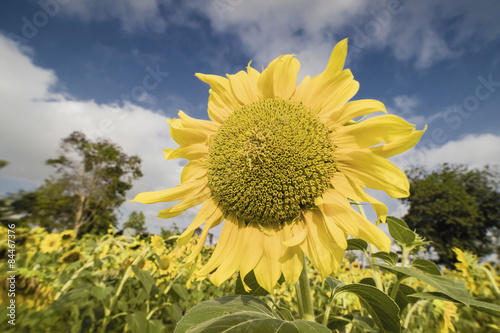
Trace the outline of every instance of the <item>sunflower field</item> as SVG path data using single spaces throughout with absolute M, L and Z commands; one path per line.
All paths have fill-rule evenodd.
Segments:
M 117 235 L 111 230 L 104 236 L 86 235 L 80 239 L 75 238 L 72 230 L 49 234 L 42 228 L 16 229 L 16 326 L 11 326 L 4 319 L 0 328 L 1 332 L 172 332 L 187 312 L 200 302 L 236 294 L 247 294 L 237 273 L 218 288 L 206 279 L 196 280 L 193 273 L 207 261 L 214 248 L 205 245 L 197 261 L 185 265 L 185 260 L 195 245 L 196 237 L 186 245 L 178 245 L 173 236 L 168 239 L 155 235 L 145 237 Z M 409 294 L 432 292 L 434 287 L 414 277 L 409 277 L 400 286 L 396 301 L 400 309 L 401 326 L 409 332 L 497 332 L 500 328 L 500 318 L 456 302 L 446 301 L 439 297 L 413 298 Z M 308 262 L 309 280 L 317 321 L 324 322 L 334 332 L 378 332 L 364 300 L 353 293 L 343 293 L 333 300 L 331 283 L 366 285 L 374 284 L 372 269 L 361 267 L 360 258 L 353 255 L 344 259 L 340 270 L 335 279 L 322 280 L 318 271 Z M 478 259 L 469 253 L 455 249 L 459 261 L 455 270 L 442 270 L 442 275 L 464 283 L 472 299 L 500 304 L 500 274 L 490 264 L 479 264 Z M 258 296 L 265 305 L 287 320 L 299 317 L 295 302 L 295 287 L 280 283 L 272 296 L 260 287 L 254 288 L 255 279 L 249 274 L 245 278 L 253 296 Z M 7 261 L 3 260 L 1 271 L 2 318 L 8 318 L 7 297 L 9 285 Z M 381 284 L 387 289 L 394 288 L 395 276 L 388 269 L 381 272 Z M 6 235 L 0 243 L 0 250 L 5 258 L 9 248 Z M 350 249 L 359 248 L 360 242 L 350 242 Z M 2 235 L 8 234 L 6 228 L 2 227 Z M 386 259 L 379 253 L 374 258 Z

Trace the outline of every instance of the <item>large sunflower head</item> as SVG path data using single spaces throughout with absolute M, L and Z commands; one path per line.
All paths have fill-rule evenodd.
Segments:
M 302 269 L 304 253 L 325 277 L 338 270 L 346 247 L 348 235 L 365 239 L 384 251 L 389 251 L 390 239 L 378 228 L 352 209 L 349 200 L 371 203 L 380 220 L 384 223 L 388 208 L 365 192 L 365 188 L 380 190 L 395 198 L 408 197 L 409 185 L 405 174 L 386 159 L 407 150 L 417 143 L 423 133 L 399 117 L 386 114 L 359 121 L 353 119 L 379 111 L 385 112 L 384 104 L 375 100 L 348 101 L 356 94 L 359 87 L 350 70 L 343 68 L 347 50 L 347 40 L 342 40 L 334 49 L 324 72 L 313 78 L 307 77 L 297 86 L 297 79 L 300 63 L 291 55 L 279 56 L 261 73 L 250 67 L 226 78 L 214 75 L 196 74 L 199 79 L 209 84 L 208 115 L 211 121 L 194 119 L 181 112 L 178 119 L 169 119 L 170 133 L 180 147 L 163 151 L 166 159 L 183 158 L 189 160 L 181 175 L 181 184 L 171 189 L 138 194 L 134 200 L 143 203 L 167 202 L 182 199 L 180 203 L 161 211 L 158 217 L 167 218 L 177 216 L 189 208 L 203 203 L 195 219 L 179 238 L 179 243 L 186 243 L 197 228 L 204 224 L 203 232 L 188 261 L 193 260 L 200 252 L 210 229 L 224 222 L 218 243 L 209 262 L 196 274 L 201 278 L 210 275 L 211 281 L 218 285 L 227 279 L 239 268 L 242 278 L 253 270 L 260 285 L 271 292 L 281 275 L 290 283 L 296 283 Z

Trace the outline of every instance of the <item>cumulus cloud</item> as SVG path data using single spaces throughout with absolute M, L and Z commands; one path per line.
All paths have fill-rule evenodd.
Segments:
M 487 164 L 494 165 L 500 165 L 500 136 L 492 134 L 468 134 L 457 140 L 449 141 L 441 146 L 428 148 L 423 147 L 415 150 L 403 159 L 403 166 L 410 165 L 411 162 L 416 161 L 421 165 L 431 168 L 443 163 L 458 164 L 465 164 L 474 167 L 481 167 Z
M 53 71 L 36 66 L 28 55 L 15 48 L 4 36 L 0 35 L 0 97 L 2 101 L 0 108 L 0 159 L 9 160 L 10 164 L 0 172 L 0 181 L 2 192 L 15 191 L 20 187 L 31 188 L 40 184 L 50 174 L 51 169 L 44 165 L 46 160 L 57 156 L 60 140 L 76 130 L 81 131 L 91 138 L 105 137 L 121 146 L 126 154 L 133 155 L 138 154 L 143 160 L 142 167 L 144 177 L 137 181 L 129 192 L 128 199 L 140 192 L 164 189 L 177 185 L 183 161 L 164 161 L 162 148 L 178 146 L 170 137 L 166 117 L 147 109 L 128 103 L 123 106 L 96 103 L 91 100 L 83 101 L 53 90 L 58 83 L 57 75 Z M 144 210 L 148 216 L 155 216 L 161 207 L 127 203 L 122 206 L 126 212 L 133 210 Z
M 478 48 L 500 36 L 500 24 L 494 13 L 500 9 L 500 4 L 493 0 L 484 0 L 473 2 L 462 0 L 449 0 L 436 2 L 431 0 L 413 1 L 408 0 L 342 1 L 317 1 L 313 3 L 281 1 L 215 0 L 207 3 L 202 13 L 208 16 L 215 30 L 236 33 L 250 52 L 254 54 L 257 62 L 264 64 L 284 52 L 297 54 L 300 60 L 304 59 L 303 67 L 316 74 L 324 68 L 316 68 L 314 64 L 324 63 L 334 42 L 343 37 L 341 34 L 349 33 L 352 37 L 350 45 L 353 52 L 358 53 L 367 48 L 390 49 L 396 58 L 403 61 L 411 61 L 417 69 L 426 69 L 443 60 L 459 56 L 472 43 Z
M 350 48 L 353 53 L 361 55 L 364 49 L 389 49 L 398 60 L 411 62 L 419 70 L 426 69 L 443 60 L 456 57 L 468 50 L 481 48 L 500 36 L 500 23 L 496 14 L 500 8 L 500 3 L 496 0 L 469 1 L 465 0 L 422 1 L 400 0 L 356 0 L 352 1 L 326 0 L 307 2 L 280 0 L 273 1 L 263 0 L 221 0 L 178 2 L 168 0 L 122 1 L 118 3 L 111 0 L 91 0 L 87 1 L 72 1 L 60 7 L 63 13 L 88 21 L 118 21 L 126 32 L 145 31 L 164 32 L 170 26 L 182 26 L 199 27 L 198 16 L 207 17 L 214 31 L 232 34 L 238 36 L 246 50 L 258 66 L 266 65 L 271 60 L 284 53 L 293 53 L 298 56 L 306 73 L 314 75 L 321 72 L 329 54 L 335 42 L 347 35 L 351 36 Z

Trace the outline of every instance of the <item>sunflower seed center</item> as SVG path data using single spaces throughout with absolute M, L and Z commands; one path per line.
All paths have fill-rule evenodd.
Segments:
M 225 212 L 247 223 L 259 224 L 264 227 L 278 227 L 297 218 L 303 210 L 313 207 L 315 199 L 327 188 L 336 169 L 335 157 L 334 153 L 335 147 L 330 138 L 328 129 L 318 117 L 299 103 L 278 99 L 268 99 L 243 106 L 230 115 L 222 124 L 210 143 L 208 163 L 208 183 L 213 195 Z

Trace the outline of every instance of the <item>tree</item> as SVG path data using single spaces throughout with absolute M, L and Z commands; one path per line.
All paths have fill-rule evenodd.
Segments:
M 100 139 L 94 142 L 88 140 L 82 132 L 74 132 L 61 142 L 62 155 L 55 159 L 49 159 L 47 163 L 56 169 L 55 175 L 46 180 L 44 184 L 32 192 L 20 192 L 11 204 L 15 212 L 24 214 L 23 219 L 51 230 L 64 229 L 71 226 L 77 235 L 85 233 L 104 233 L 111 227 L 116 226 L 117 218 L 115 211 L 125 200 L 126 193 L 132 186 L 132 181 L 142 176 L 139 157 L 125 155 L 119 146 L 104 139 Z
M 403 219 L 407 222 L 410 228 L 413 228 L 433 242 L 429 246 L 435 250 L 439 257 L 438 262 L 450 267 L 455 261 L 455 256 L 451 248 L 455 247 L 470 251 L 479 256 L 487 255 L 499 250 L 498 246 L 495 248 L 500 231 L 500 179 L 499 174 L 486 165 L 482 170 L 476 169 L 468 170 L 467 166 L 452 166 L 444 164 L 436 170 L 431 172 L 421 168 L 413 168 L 407 172 L 410 184 L 410 197 L 401 200 L 409 205 L 409 211 Z
M 132 228 L 136 230 L 140 233 L 147 232 L 147 229 L 145 225 L 146 221 L 145 216 L 143 212 L 139 212 L 133 211 L 129 216 L 129 217 L 128 221 L 123 224 L 123 229 L 128 228 Z

